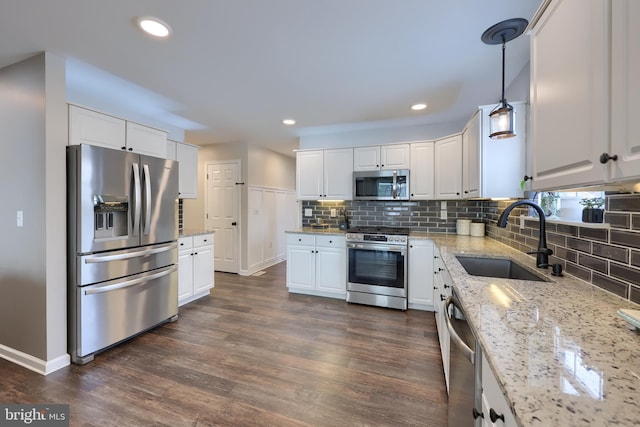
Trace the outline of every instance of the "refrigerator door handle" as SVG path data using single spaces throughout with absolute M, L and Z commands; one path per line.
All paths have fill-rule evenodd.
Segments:
M 177 271 L 177 266 L 174 265 L 169 269 L 157 273 L 134 279 L 110 285 L 105 285 L 98 287 L 90 289 L 86 289 L 84 292 L 85 295 L 93 295 L 131 287 L 145 283 L 149 281 L 166 276 L 176 271 Z
M 121 260 L 125 260 L 149 255 L 156 254 L 173 250 L 177 248 L 177 243 L 173 243 L 166 246 L 138 251 L 120 254 L 110 255 L 100 255 L 100 254 L 89 256 L 84 258 L 84 262 L 87 264 L 107 262 Z
M 143 234 L 148 235 L 150 231 L 151 215 L 151 183 L 149 170 L 149 166 L 145 163 L 143 166 L 143 177 L 142 177 L 144 184 L 144 217 Z
M 132 229 L 131 236 L 137 236 L 140 225 L 140 201 L 141 195 L 140 174 L 139 167 L 138 163 L 133 163 L 132 168 L 133 166 L 132 176 L 134 185 L 133 192 Z

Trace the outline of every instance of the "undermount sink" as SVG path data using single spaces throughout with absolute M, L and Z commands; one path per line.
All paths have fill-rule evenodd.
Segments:
M 536 281 L 546 281 L 548 280 L 530 271 L 524 267 L 510 259 L 499 258 L 464 256 L 456 256 L 457 259 L 469 275 L 521 280 Z

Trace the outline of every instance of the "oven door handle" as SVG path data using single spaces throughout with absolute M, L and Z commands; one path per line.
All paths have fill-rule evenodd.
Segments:
M 399 252 L 404 255 L 406 252 L 406 247 L 398 245 L 399 246 L 379 244 L 355 243 L 347 243 L 347 249 L 356 249 L 376 251 Z
M 458 302 L 456 298 L 450 296 L 446 298 L 445 307 L 445 320 L 446 326 L 450 334 L 451 339 L 454 343 L 462 352 L 465 358 L 471 362 L 473 365 L 475 361 L 474 352 L 462 339 L 457 333 L 453 327 L 451 320 L 452 312 L 451 314 L 450 306 L 452 305 L 462 312 L 464 316 L 464 312 L 460 306 L 459 300 Z

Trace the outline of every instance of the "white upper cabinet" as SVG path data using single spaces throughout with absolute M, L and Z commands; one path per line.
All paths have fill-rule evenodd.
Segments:
M 402 169 L 409 169 L 410 165 L 410 144 L 389 144 L 391 145 L 375 146 L 357 147 L 353 148 L 354 156 L 353 171 L 381 170 Z
M 296 168 L 297 190 L 299 200 L 319 200 L 323 199 L 338 200 L 352 200 L 353 148 L 342 149 L 301 151 L 296 153 Z
M 84 108 L 69 104 L 69 145 L 87 144 L 109 148 L 124 150 L 146 155 L 163 158 L 167 158 L 167 136 L 166 132 Z
M 126 121 L 112 116 L 100 113 L 73 105 L 69 105 L 69 145 L 87 144 L 97 146 L 116 149 L 126 149 Z
M 175 150 L 175 158 L 179 163 L 179 198 L 197 198 L 198 194 L 198 147 L 193 145 L 177 142 Z
M 640 4 L 629 0 L 557 0 L 551 2 L 534 25 L 531 35 L 531 129 L 533 181 L 532 190 L 558 189 L 628 180 L 640 176 L 640 142 L 632 127 L 632 121 L 640 111 L 640 87 L 637 79 L 640 69 L 637 34 L 632 31 L 640 22 Z
M 640 3 L 636 0 L 616 0 L 611 3 L 612 11 L 612 33 L 611 104 L 611 142 L 610 155 L 618 155 L 618 161 L 610 162 L 611 180 L 632 179 L 640 178 L 640 131 L 633 126 L 640 116 L 640 53 L 640 38 L 637 30 L 640 23 Z
M 489 138 L 490 130 L 490 121 L 489 114 L 495 106 L 483 106 L 475 113 L 467 124 L 462 134 L 463 146 L 462 168 L 463 184 L 462 198 L 523 198 L 523 191 L 520 184 L 525 174 L 526 150 L 526 127 L 527 107 L 525 102 L 512 102 L 516 115 L 516 136 L 510 138 L 496 139 Z
M 462 135 L 458 134 L 435 141 L 435 153 L 434 157 L 435 165 L 435 198 L 438 200 L 457 199 L 461 198 L 462 176 Z
M 411 192 L 410 196 L 412 200 L 430 200 L 435 198 L 434 191 L 434 181 L 435 177 L 434 168 L 434 152 L 435 144 L 432 140 L 425 142 L 410 143 L 410 186 Z

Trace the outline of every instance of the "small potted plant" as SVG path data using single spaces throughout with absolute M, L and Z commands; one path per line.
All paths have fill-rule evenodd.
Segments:
M 546 192 L 542 193 L 540 201 L 540 206 L 544 213 L 546 217 L 556 218 L 560 210 L 560 195 L 556 192 Z
M 604 216 L 604 198 L 583 198 L 578 202 L 584 207 L 582 213 L 582 221 L 589 223 L 602 223 Z

